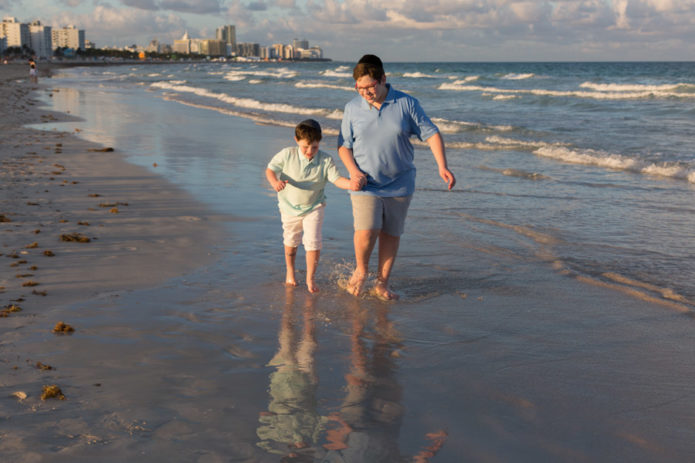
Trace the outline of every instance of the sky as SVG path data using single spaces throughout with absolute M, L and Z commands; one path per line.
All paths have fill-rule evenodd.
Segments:
M 252 42 L 268 45 L 275 43 L 290 43 L 295 38 L 308 40 L 311 46 L 321 46 L 325 57 L 338 61 L 353 61 L 366 53 L 376 53 L 385 61 L 568 61 L 695 60 L 695 0 L 338 0 L 0 0 L 0 15 L 14 17 L 23 22 L 37 21 L 56 27 L 74 25 L 86 31 L 86 38 L 99 47 L 137 44 L 146 46 L 152 39 L 171 44 L 187 31 L 192 38 L 214 38 L 216 28 L 226 24 L 235 24 L 238 42 Z

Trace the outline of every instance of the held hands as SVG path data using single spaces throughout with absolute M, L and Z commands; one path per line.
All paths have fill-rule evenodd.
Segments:
M 362 189 L 367 183 L 367 178 L 365 174 L 360 171 L 356 171 L 358 172 L 351 173 L 350 184 L 350 189 L 353 191 L 358 191 Z

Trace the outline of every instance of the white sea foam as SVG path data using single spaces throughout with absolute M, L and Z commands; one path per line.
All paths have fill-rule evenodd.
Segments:
M 437 78 L 438 76 L 423 73 L 419 72 L 411 72 L 409 73 L 405 73 L 404 72 L 403 77 L 408 78 Z
M 580 85 L 581 88 L 586 88 L 601 92 L 653 92 L 657 93 L 662 92 L 673 92 L 677 90 L 695 91 L 695 85 L 682 83 L 658 85 L 625 84 L 620 84 L 610 83 L 602 84 L 590 82 L 585 82 Z
M 333 70 L 325 70 L 320 72 L 321 75 L 329 77 L 348 78 L 352 78 L 352 72 L 348 66 L 340 66 Z
M 518 98 L 516 95 L 498 95 L 500 94 L 493 96 L 493 100 L 508 100 Z
M 294 87 L 301 88 L 327 88 L 347 91 L 351 92 L 355 91 L 354 87 L 337 85 L 333 84 L 314 82 L 307 83 L 303 82 L 297 82 Z
M 463 79 L 453 80 L 455 81 L 451 83 L 454 85 L 463 85 L 477 80 L 481 77 L 480 76 L 474 75 L 473 76 L 469 76 L 465 77 Z M 449 78 L 452 80 L 457 78 L 453 76 Z
M 442 118 L 437 118 L 433 117 L 431 120 L 436 124 L 443 133 L 458 133 L 464 131 L 476 130 L 487 131 L 509 131 L 513 130 L 513 126 L 493 125 L 486 125 L 479 123 L 469 122 L 465 121 L 449 120 Z
M 505 75 L 501 78 L 505 80 L 522 80 L 529 79 L 535 77 L 535 74 L 531 73 L 527 73 L 519 74 L 515 73 L 511 73 Z
M 211 110 L 227 115 L 249 119 L 261 124 L 274 125 L 288 127 L 294 127 L 296 122 L 285 121 L 258 114 L 236 111 L 225 108 L 195 103 L 178 98 L 176 95 L 168 95 L 163 98 L 168 101 L 174 101 L 181 104 L 202 109 Z M 322 127 L 322 132 L 326 135 L 338 136 L 338 130 L 326 126 Z
M 250 84 L 261 84 L 262 82 L 262 80 L 256 79 L 251 79 L 247 82 Z
M 290 79 L 295 77 L 299 74 L 295 71 L 285 68 L 278 68 L 271 71 L 264 70 L 244 69 L 237 69 L 227 72 L 224 77 L 226 80 L 237 81 L 247 77 L 262 77 L 280 79 Z
M 220 93 L 215 93 L 205 89 L 183 85 L 173 85 L 167 82 L 157 82 L 150 85 L 152 87 L 182 93 L 191 93 L 203 97 L 215 99 L 234 106 L 242 108 L 272 112 L 278 112 L 294 114 L 311 115 L 326 115 L 331 114 L 331 110 L 316 108 L 306 108 L 280 103 L 267 103 L 248 98 L 238 98 Z
M 584 91 L 580 90 L 568 91 L 561 91 L 545 89 L 510 89 L 472 85 L 465 85 L 460 81 L 456 81 L 451 83 L 443 83 L 439 85 L 438 89 L 442 90 L 461 91 L 476 91 L 486 93 L 495 93 L 509 95 L 531 94 L 540 96 L 569 97 L 606 100 L 623 100 L 636 99 L 659 98 L 695 98 L 695 93 L 685 93 L 663 90 L 615 91 Z
M 533 151 L 536 155 L 569 163 L 594 166 L 617 170 L 622 170 L 637 173 L 671 178 L 681 180 L 685 180 L 691 183 L 695 183 L 695 171 L 683 166 L 671 163 L 664 163 L 660 165 L 655 164 L 617 154 L 604 152 L 590 149 L 579 151 L 559 146 L 545 146 Z

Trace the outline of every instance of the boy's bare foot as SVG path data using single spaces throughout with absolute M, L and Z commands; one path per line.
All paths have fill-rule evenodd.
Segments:
M 317 293 L 320 291 L 313 280 L 307 280 L 307 288 L 310 293 Z
M 399 295 L 394 292 L 390 289 L 386 283 L 378 279 L 374 287 L 374 291 L 377 297 L 382 300 L 386 301 L 397 300 L 399 299 Z
M 359 273 L 358 274 L 356 270 L 352 275 L 349 281 L 347 286 L 347 290 L 351 295 L 355 296 L 359 296 L 362 291 L 364 285 L 366 280 L 366 275 Z
M 285 283 L 286 286 L 290 286 L 295 287 L 297 286 L 296 280 L 292 277 L 287 277 Z

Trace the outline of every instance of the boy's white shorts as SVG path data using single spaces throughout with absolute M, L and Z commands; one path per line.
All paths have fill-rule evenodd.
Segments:
M 320 250 L 322 246 L 322 224 L 324 216 L 325 205 L 321 204 L 310 212 L 301 216 L 293 216 L 285 214 L 281 212 L 281 217 L 283 229 L 283 242 L 285 246 L 292 247 L 298 247 L 301 242 L 304 245 L 305 251 L 313 251 Z

